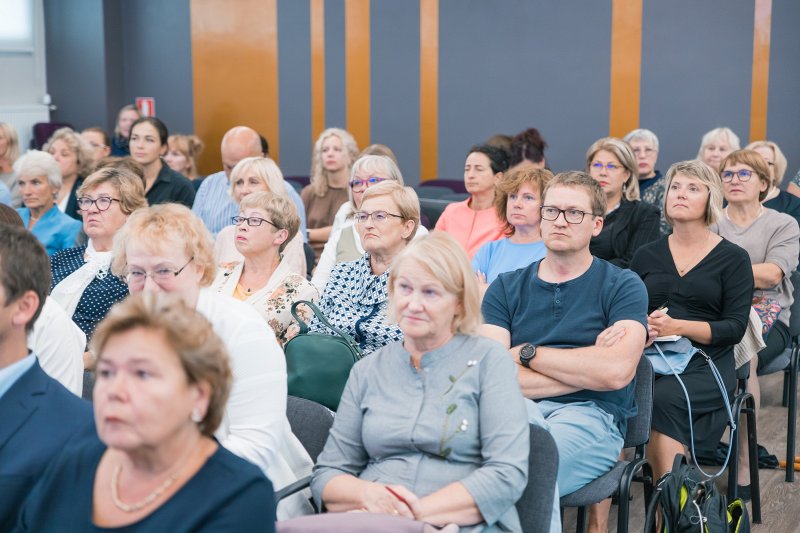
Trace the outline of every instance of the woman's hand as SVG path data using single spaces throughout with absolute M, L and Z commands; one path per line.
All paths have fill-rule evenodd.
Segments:
M 647 318 L 648 326 L 648 342 L 656 337 L 677 334 L 676 320 L 672 319 L 665 311 L 659 309 L 652 312 Z
M 369 483 L 364 486 L 362 495 L 363 509 L 368 512 L 399 516 L 415 519 L 416 514 L 413 509 L 416 508 L 416 512 L 420 513 L 419 504 L 419 499 L 411 491 L 400 485 L 391 485 L 387 486 L 379 483 Z M 402 499 L 392 493 L 391 490 L 403 498 Z
M 623 338 L 627 332 L 627 329 L 622 325 L 615 324 L 602 331 L 596 338 L 595 346 L 606 348 L 613 346 Z

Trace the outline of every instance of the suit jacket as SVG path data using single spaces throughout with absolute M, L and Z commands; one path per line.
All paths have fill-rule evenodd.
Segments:
M 73 394 L 42 370 L 37 360 L 29 370 L 22 375 L 0 399 L 0 531 L 12 531 L 21 505 L 52 459 L 68 444 L 82 442 L 95 435 L 95 431 L 91 405 Z

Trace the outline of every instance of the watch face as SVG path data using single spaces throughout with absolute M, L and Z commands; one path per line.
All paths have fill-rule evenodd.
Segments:
M 521 358 L 525 359 L 529 359 L 533 357 L 535 350 L 534 346 L 530 344 L 525 344 L 521 349 L 520 354 Z

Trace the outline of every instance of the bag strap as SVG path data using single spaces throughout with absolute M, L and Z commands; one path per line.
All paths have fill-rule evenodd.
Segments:
M 299 325 L 300 329 L 299 334 L 307 334 L 311 327 L 301 318 L 297 312 L 297 309 L 299 305 L 303 304 L 309 307 L 320 322 L 326 327 L 340 336 L 349 344 L 355 348 L 360 352 L 360 349 L 353 339 L 346 333 L 329 322 L 324 315 L 324 314 L 313 302 L 305 300 L 298 300 L 292 304 L 290 312 Z

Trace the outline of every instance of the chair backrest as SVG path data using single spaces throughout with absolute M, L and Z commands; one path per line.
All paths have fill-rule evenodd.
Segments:
M 535 425 L 530 425 L 530 447 L 528 484 L 516 505 L 523 531 L 527 533 L 546 533 L 550 531 L 550 518 L 552 514 L 558 469 L 558 452 L 554 439 L 547 430 Z
M 300 441 L 315 463 L 326 442 L 333 423 L 333 413 L 321 404 L 305 399 L 292 396 L 288 396 L 287 403 L 287 417 L 293 433 Z
M 791 275 L 791 282 L 793 286 L 793 293 L 794 299 L 790 308 L 791 312 L 789 330 L 791 336 L 794 337 L 800 336 L 800 271 L 795 270 Z
M 427 216 L 430 225 L 427 229 L 432 229 L 447 206 L 452 202 L 447 200 L 426 198 L 419 198 L 420 202 L 421 212 Z
M 63 127 L 74 128 L 71 124 L 67 123 L 49 122 L 42 122 L 40 123 L 36 123 L 32 128 L 33 136 L 31 140 L 31 148 L 41 150 L 43 146 L 50 138 L 55 131 Z
M 425 181 L 419 184 L 423 187 L 433 186 L 438 187 L 446 187 L 450 189 L 454 192 L 466 193 L 467 192 L 465 184 L 463 179 L 456 180 L 452 179 L 438 179 Z
M 643 355 L 638 362 L 636 373 L 635 399 L 637 407 L 637 414 L 633 417 L 628 419 L 627 430 L 625 438 L 624 447 L 634 447 L 642 445 L 648 442 L 650 434 L 651 422 L 653 403 L 653 392 L 654 374 L 652 366 L 648 358 Z

